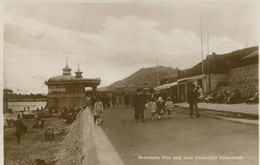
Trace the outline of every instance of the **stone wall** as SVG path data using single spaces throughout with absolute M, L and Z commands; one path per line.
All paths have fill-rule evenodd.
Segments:
M 237 88 L 241 91 L 242 95 L 243 98 L 247 98 L 252 96 L 253 95 L 258 91 L 258 64 L 254 64 L 256 65 L 251 65 L 243 67 L 231 69 L 229 74 L 228 77 L 228 82 L 231 88 L 231 90 L 233 90 Z
M 210 89 L 211 92 L 214 91 L 218 90 L 219 84 L 220 83 L 227 82 L 227 75 L 225 74 L 210 74 Z M 209 88 L 209 85 L 206 86 Z M 209 76 L 207 76 L 207 80 L 208 78 Z M 207 81 L 209 81 L 208 79 Z M 208 89 L 207 91 L 209 91 Z

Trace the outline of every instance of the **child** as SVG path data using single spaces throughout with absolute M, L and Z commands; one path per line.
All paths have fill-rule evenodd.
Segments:
M 100 98 L 99 97 L 95 103 L 94 108 L 94 124 L 101 125 L 102 125 L 103 121 L 101 118 L 101 115 L 103 111 L 103 103 L 102 103 Z
M 159 96 L 157 104 L 158 112 L 159 120 L 160 120 L 164 117 L 162 117 L 165 112 L 164 111 L 164 107 L 165 109 L 164 105 L 165 107 L 164 101 L 161 96 L 160 98 Z
M 168 113 L 168 117 L 170 120 L 171 117 L 171 113 L 173 109 L 173 103 L 170 97 L 168 97 L 166 102 L 165 105 L 166 109 Z
M 157 102 L 156 104 L 156 99 L 151 99 L 151 101 L 149 103 L 149 110 L 151 113 L 151 119 L 154 120 L 154 114 L 156 114 L 157 110 L 157 104 L 156 106 Z

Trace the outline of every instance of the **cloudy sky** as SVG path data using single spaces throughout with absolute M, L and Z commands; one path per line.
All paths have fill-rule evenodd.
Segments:
M 112 3 L 25 3 L 5 2 L 4 7 L 4 86 L 12 89 L 16 92 L 29 93 L 47 92 L 47 88 L 44 84 L 44 80 L 56 75 L 60 75 L 68 57 L 70 66 L 74 72 L 79 64 L 85 78 L 93 78 L 100 77 L 102 81 L 101 86 L 105 86 L 130 75 L 141 68 L 155 66 L 157 56 L 159 65 L 175 67 L 183 69 L 193 66 L 201 60 L 200 12 L 202 16 L 204 58 L 207 53 L 207 30 L 209 35 L 209 52 L 226 53 L 247 47 L 258 45 L 258 13 L 256 3 L 176 3 L 172 2 Z

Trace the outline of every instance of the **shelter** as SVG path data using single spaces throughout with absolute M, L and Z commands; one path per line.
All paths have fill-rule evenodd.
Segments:
M 63 74 L 58 76 L 55 76 L 51 78 L 47 81 L 44 83 L 48 86 L 47 105 L 48 106 L 61 106 L 59 107 L 68 106 L 66 107 L 73 106 L 82 106 L 87 105 L 87 103 L 85 93 L 85 87 L 91 87 L 95 93 L 96 89 L 97 91 L 97 86 L 99 85 L 101 81 L 99 78 L 93 79 L 89 79 L 83 78 L 82 74 L 83 72 L 79 69 L 75 72 L 75 76 L 71 75 L 71 68 L 69 68 L 68 63 L 67 63 L 65 67 L 61 70 L 63 70 Z

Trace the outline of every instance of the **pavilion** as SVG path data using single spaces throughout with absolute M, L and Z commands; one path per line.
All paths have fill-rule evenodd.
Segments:
M 72 70 L 68 65 L 68 61 L 66 65 L 62 70 L 63 70 L 63 74 L 58 76 L 55 76 L 51 78 L 47 81 L 45 83 L 48 87 L 47 103 L 46 106 L 57 106 L 61 107 L 68 106 L 66 107 L 73 106 L 83 106 L 87 105 L 87 102 L 85 94 L 85 88 L 87 87 L 91 87 L 94 92 L 97 90 L 97 86 L 99 85 L 101 81 L 99 78 L 93 79 L 91 79 L 83 78 L 82 74 L 83 72 L 79 69 L 75 72 L 75 76 L 71 75 L 71 70 Z

